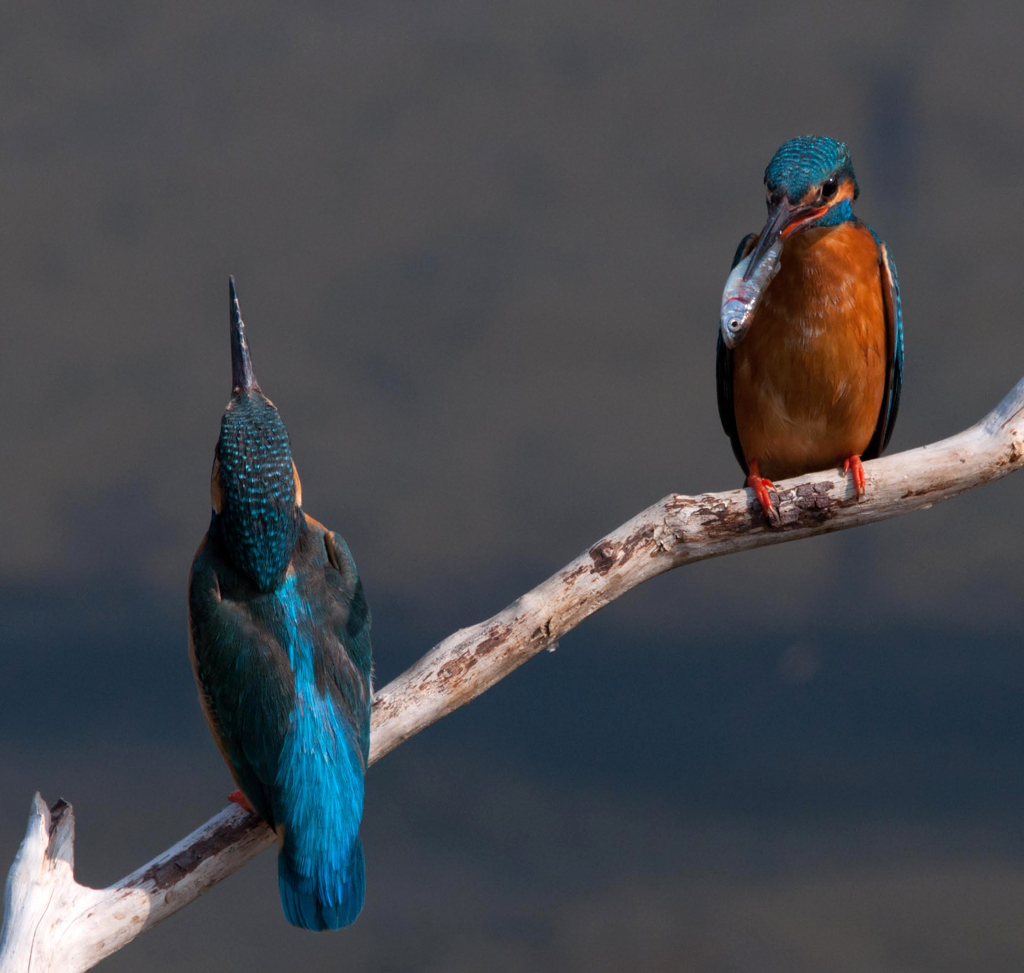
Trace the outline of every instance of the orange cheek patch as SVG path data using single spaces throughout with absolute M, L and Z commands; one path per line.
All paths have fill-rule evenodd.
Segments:
M 854 185 L 853 181 L 849 179 L 845 179 L 840 185 L 835 196 L 831 202 L 832 205 L 845 200 L 852 200 L 854 195 Z

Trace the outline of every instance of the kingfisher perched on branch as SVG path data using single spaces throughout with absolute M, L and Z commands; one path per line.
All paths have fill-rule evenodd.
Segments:
M 847 145 L 829 138 L 806 136 L 787 141 L 773 156 L 764 176 L 769 218 L 763 230 L 741 240 L 724 292 L 717 350 L 718 411 L 734 452 L 769 521 L 779 522 L 769 491 L 774 489 L 772 481 L 838 465 L 851 474 L 857 499 L 867 490 L 862 460 L 877 457 L 889 443 L 898 410 L 903 370 L 903 335 L 900 298 L 895 266 L 884 242 L 851 211 L 859 191 Z
M 222 420 L 211 476 L 212 516 L 209 529 L 195 556 L 189 583 L 190 652 L 204 714 L 239 789 L 231 797 L 267 820 L 279 837 L 279 887 L 284 913 L 291 924 L 313 930 L 335 929 L 355 921 L 364 899 L 364 855 L 359 835 L 369 744 L 371 692 L 370 614 L 356 567 L 345 541 L 303 512 L 301 487 L 284 422 L 255 379 L 233 279 L 229 283 L 233 391 Z

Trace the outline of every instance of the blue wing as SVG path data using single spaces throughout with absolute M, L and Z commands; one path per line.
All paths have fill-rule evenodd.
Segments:
M 904 345 L 901 303 L 896 267 L 887 246 L 874 235 L 879 247 L 879 264 L 883 302 L 886 321 L 887 361 L 886 379 L 878 422 L 871 441 L 863 455 L 864 459 L 875 458 L 885 450 L 891 438 L 898 412 L 903 378 Z
M 293 695 L 287 656 L 276 639 L 267 637 L 233 599 L 223 597 L 222 580 L 233 575 L 210 542 L 205 540 L 195 557 L 189 581 L 189 631 L 190 653 L 203 709 L 215 739 L 235 779 L 257 813 L 273 827 L 275 823 L 271 785 L 277 775 L 279 747 L 288 729 L 290 700 Z
M 734 454 L 745 474 L 749 471 L 742 449 L 736 425 L 733 395 L 733 352 L 725 344 L 719 332 L 717 346 L 716 369 L 717 396 L 720 419 L 725 433 L 729 436 Z M 735 268 L 739 261 L 750 253 L 758 238 L 758 234 L 748 234 L 740 243 L 734 255 L 730 269 Z
M 300 537 L 286 582 L 272 593 L 255 593 L 221 556 L 216 544 L 205 543 L 194 560 L 189 596 L 190 640 L 194 667 L 207 720 L 235 778 L 257 812 L 280 831 L 284 843 L 279 858 L 279 882 L 284 913 L 293 924 L 314 929 L 335 928 L 353 922 L 363 902 L 364 864 L 359 831 L 363 799 L 363 780 L 369 748 L 370 680 L 369 613 L 356 570 L 344 541 L 307 518 L 308 530 Z
M 337 573 L 326 572 L 327 583 L 333 594 L 333 602 L 338 608 L 333 627 L 345 649 L 344 655 L 332 654 L 323 656 L 324 676 L 349 722 L 356 729 L 357 743 L 365 767 L 368 760 L 369 748 L 372 659 L 370 632 L 371 617 L 363 586 L 348 546 L 340 535 L 324 529 L 324 542 L 329 563 Z M 321 526 L 307 516 L 307 522 Z
M 296 690 L 301 700 L 282 752 L 275 796 L 284 839 L 278 867 L 280 893 L 286 914 L 291 923 L 313 929 L 336 928 L 352 923 L 360 911 L 364 896 L 364 858 L 359 832 L 363 801 L 363 781 L 369 749 L 371 651 L 369 636 L 370 616 L 356 568 L 344 540 L 307 516 L 307 550 L 298 550 L 294 559 L 297 574 L 305 580 L 303 600 L 295 615 L 316 618 L 316 631 L 308 657 L 295 666 Z

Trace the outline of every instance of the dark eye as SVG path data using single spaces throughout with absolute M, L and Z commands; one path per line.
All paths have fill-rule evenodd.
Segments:
M 837 180 L 833 177 L 824 182 L 821 188 L 821 195 L 823 199 L 828 199 L 835 195 L 838 187 Z

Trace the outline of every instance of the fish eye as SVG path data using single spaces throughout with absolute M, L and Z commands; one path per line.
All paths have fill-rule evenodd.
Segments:
M 821 188 L 821 195 L 823 199 L 828 199 L 835 195 L 838 187 L 837 181 L 835 177 L 831 177 L 824 182 Z

